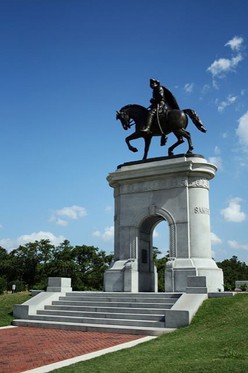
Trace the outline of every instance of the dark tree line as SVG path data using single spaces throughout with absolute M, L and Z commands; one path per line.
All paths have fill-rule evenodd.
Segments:
M 248 279 L 248 265 L 244 262 L 239 261 L 237 257 L 238 256 L 234 256 L 233 255 L 231 259 L 226 259 L 222 262 L 218 262 L 217 264 L 219 268 L 222 268 L 224 275 L 224 288 L 226 291 L 235 289 L 235 281 L 240 281 L 244 280 L 247 281 Z
M 114 256 L 92 246 L 80 245 L 82 246 L 72 246 L 68 240 L 66 240 L 58 246 L 54 246 L 49 240 L 43 240 L 33 242 L 21 245 L 16 249 L 8 253 L 4 248 L 0 247 L 0 292 L 6 289 L 10 291 L 14 283 L 17 291 L 28 289 L 46 289 L 48 277 L 70 277 L 72 280 L 72 286 L 74 290 L 102 290 L 103 286 L 103 275 Z
M 14 283 L 16 286 L 16 291 L 21 291 L 27 289 L 45 289 L 47 286 L 48 277 L 70 277 L 72 280 L 72 286 L 73 290 L 103 290 L 103 276 L 105 271 L 113 259 L 113 255 L 105 252 L 93 246 L 80 245 L 72 246 L 68 240 L 66 240 L 58 246 L 54 246 L 49 240 L 42 240 L 21 245 L 16 249 L 8 253 L 6 249 L 0 247 L 0 293 L 6 290 L 11 290 Z M 224 273 L 224 284 L 225 290 L 234 290 L 236 280 L 248 280 L 248 267 L 245 262 L 240 262 L 235 255 L 231 259 L 227 259 L 221 262 L 217 263 L 218 267 L 222 268 Z M 168 259 L 167 257 L 157 258 L 161 253 L 158 248 L 153 247 L 154 261 L 157 267 L 158 275 L 158 287 L 159 291 L 164 291 L 164 279 L 165 265 Z

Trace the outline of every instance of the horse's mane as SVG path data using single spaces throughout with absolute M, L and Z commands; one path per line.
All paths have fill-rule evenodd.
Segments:
M 120 111 L 124 111 L 130 109 L 139 110 L 137 111 L 144 110 L 142 111 L 147 112 L 148 109 L 143 106 L 136 104 L 130 104 L 126 105 L 120 109 Z

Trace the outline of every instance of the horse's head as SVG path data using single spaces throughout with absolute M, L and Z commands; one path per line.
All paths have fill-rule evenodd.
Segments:
M 117 110 L 116 119 L 121 121 L 122 126 L 124 130 L 130 129 L 132 125 L 136 124 L 135 125 L 135 129 L 136 131 L 140 129 L 140 127 L 143 127 L 146 122 L 146 121 L 148 110 L 142 106 L 135 104 L 130 104 L 123 107 L 118 111 Z
M 116 112 L 116 120 L 120 120 L 123 128 L 125 130 L 129 129 L 131 127 L 130 122 L 130 118 L 128 114 L 124 111 L 121 110 Z

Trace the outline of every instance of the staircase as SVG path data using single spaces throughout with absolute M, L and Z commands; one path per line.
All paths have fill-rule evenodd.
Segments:
M 69 292 L 61 295 L 53 293 L 49 299 L 49 293 L 41 293 L 22 305 L 18 305 L 14 310 L 14 318 L 13 325 L 20 326 L 28 326 L 63 329 L 73 330 L 106 332 L 148 335 L 159 335 L 175 329 L 165 327 L 165 313 L 172 308 L 181 296 L 181 293 L 122 293 L 116 292 L 112 293 L 102 292 Z M 36 297 L 36 308 L 34 305 Z

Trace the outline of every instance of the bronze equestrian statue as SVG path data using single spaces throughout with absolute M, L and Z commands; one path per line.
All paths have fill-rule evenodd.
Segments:
M 174 148 L 183 143 L 185 138 L 188 142 L 188 149 L 187 154 L 192 154 L 193 147 L 190 133 L 186 129 L 188 122 L 188 116 L 199 130 L 205 134 L 206 130 L 196 112 L 190 109 L 180 110 L 179 106 L 174 96 L 168 89 L 163 86 L 161 86 L 159 80 L 150 79 L 150 86 L 153 90 L 153 95 L 150 101 L 152 105 L 147 109 L 140 105 L 127 105 L 123 107 L 117 112 L 116 119 L 120 120 L 124 130 L 130 129 L 133 121 L 135 125 L 135 132 L 125 139 L 129 149 L 134 152 L 139 151 L 129 143 L 131 142 L 129 141 L 144 137 L 145 145 L 143 160 L 147 159 L 149 149 L 152 137 L 155 136 L 161 136 L 161 145 L 165 145 L 167 138 L 166 136 L 172 132 L 176 136 L 177 140 L 168 150 L 168 155 L 172 157 Z

